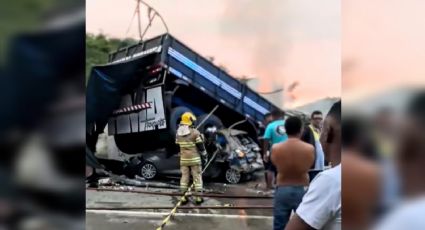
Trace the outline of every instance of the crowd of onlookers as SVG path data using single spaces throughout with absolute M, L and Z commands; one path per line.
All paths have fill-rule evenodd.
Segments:
M 343 169 L 342 174 L 343 186 L 342 193 L 344 213 L 343 229 L 373 229 L 384 230 L 407 229 L 425 229 L 425 220 L 422 215 L 425 211 L 425 181 L 423 177 L 425 173 L 425 136 L 423 132 L 425 128 L 425 92 L 412 93 L 410 101 L 401 108 L 382 107 L 372 118 L 362 115 L 356 114 L 354 110 L 344 109 L 343 122 L 342 131 L 343 149 L 342 153 Z
M 341 114 L 341 102 L 336 102 L 324 117 L 320 111 L 313 112 L 308 122 L 296 116 L 286 116 L 281 112 L 276 111 L 271 114 L 263 137 L 264 147 L 263 155 L 267 170 L 266 186 L 274 192 L 274 217 L 273 226 L 274 230 L 323 229 L 375 229 L 379 230 L 406 229 L 425 229 L 425 195 L 425 141 L 423 133 L 425 129 L 425 93 L 421 92 L 413 97 L 405 109 L 396 113 L 389 108 L 383 108 L 373 115 L 373 119 L 367 119 L 353 111 L 344 109 L 344 115 Z M 341 217 L 341 203 L 344 208 L 344 222 Z
M 290 116 L 286 118 L 284 113 L 280 111 L 273 111 L 267 118 L 267 125 L 263 138 L 263 157 L 266 167 L 266 187 L 271 190 L 274 186 L 274 217 L 273 226 L 274 230 L 291 229 L 341 229 L 341 156 L 340 152 L 341 146 L 341 102 L 337 102 L 332 107 L 325 119 L 321 111 L 315 111 L 311 114 L 309 123 L 296 116 Z M 326 166 L 333 168 L 324 171 Z

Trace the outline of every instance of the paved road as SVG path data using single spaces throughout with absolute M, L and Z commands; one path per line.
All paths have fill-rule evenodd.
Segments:
M 272 218 L 268 216 L 255 216 L 235 215 L 184 213 L 178 213 L 173 219 L 164 229 L 171 230 L 198 230 L 202 229 L 239 230 L 268 230 L 272 229 Z M 92 211 L 88 210 L 86 216 L 86 229 L 89 230 L 144 230 L 155 230 L 160 224 L 166 212 L 127 211 Z
M 124 207 L 138 207 L 155 206 L 157 207 L 172 206 L 177 203 L 178 197 L 152 195 L 146 194 L 123 192 L 87 191 L 86 196 L 87 215 L 86 216 L 86 229 L 91 230 L 117 230 L 150 229 L 154 230 L 159 226 L 163 219 L 170 211 L 170 209 L 152 210 L 147 209 L 139 210 L 115 210 Z M 175 216 L 165 229 L 176 230 L 223 229 L 240 230 L 238 229 L 251 230 L 249 229 L 267 230 L 272 229 L 272 210 L 239 210 L 195 209 L 180 209 Z M 262 195 L 258 188 L 258 184 L 262 182 L 262 177 L 260 176 L 253 181 L 246 182 L 236 185 L 225 185 L 218 183 L 209 183 L 206 187 L 223 191 L 227 194 L 232 195 Z M 241 205 L 272 205 L 272 199 L 247 200 L 243 199 L 238 200 L 224 199 L 206 198 L 203 205 L 213 206 L 226 204 Z M 93 208 L 104 208 L 107 210 L 93 210 Z M 143 190 L 141 187 L 136 190 Z

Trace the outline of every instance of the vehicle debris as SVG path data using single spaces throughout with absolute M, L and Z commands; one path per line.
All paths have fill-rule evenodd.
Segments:
M 178 147 L 175 143 L 175 136 L 180 117 L 184 112 L 191 112 L 203 122 L 199 124 L 199 130 L 205 137 L 207 151 L 210 156 L 218 146 L 223 149 L 204 176 L 212 178 L 224 178 L 228 184 L 236 184 L 244 180 L 252 180 L 252 172 L 263 169 L 257 138 L 266 114 L 279 108 L 224 71 L 189 48 L 169 34 L 165 34 L 119 50 L 109 56 L 108 64 L 94 67 L 87 87 L 87 102 L 88 144 L 96 153 L 102 164 L 109 160 L 107 167 L 119 174 L 124 174 L 131 178 L 137 175 L 151 180 L 161 175 L 180 175 Z M 217 105 L 221 105 L 212 115 L 206 114 Z M 108 100 L 99 100 L 95 98 L 108 98 Z M 93 111 L 104 111 L 102 114 Z

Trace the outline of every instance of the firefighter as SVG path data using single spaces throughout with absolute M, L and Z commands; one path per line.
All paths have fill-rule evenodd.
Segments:
M 205 149 L 202 137 L 199 131 L 194 128 L 193 125 L 196 120 L 196 118 L 191 112 L 187 112 L 182 115 L 180 124 L 177 130 L 176 138 L 176 142 L 180 147 L 180 165 L 182 176 L 181 175 L 180 186 L 181 190 L 185 193 L 188 188 L 190 179 L 190 175 L 192 175 L 195 191 L 199 193 L 202 192 L 203 185 L 201 171 L 202 173 L 202 163 L 204 166 L 207 161 L 207 153 Z M 194 200 L 195 204 L 201 204 L 203 201 L 202 197 L 196 196 Z M 185 196 L 182 201 L 185 205 L 188 201 Z

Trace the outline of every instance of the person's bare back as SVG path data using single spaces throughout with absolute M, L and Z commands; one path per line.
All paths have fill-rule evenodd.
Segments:
M 374 215 L 379 203 L 380 199 L 379 195 L 381 186 L 380 181 L 381 177 L 378 164 L 367 159 L 357 152 L 345 150 L 342 155 L 342 159 L 344 166 L 342 169 L 343 190 L 342 191 L 342 201 L 344 205 L 344 220 L 342 224 L 343 229 L 367 229 L 371 226 Z
M 271 159 L 274 165 L 276 166 L 278 174 L 276 180 L 277 186 L 300 185 L 308 186 L 309 180 L 308 172 L 314 162 L 315 156 L 314 148 L 313 146 L 302 141 L 298 138 L 290 138 L 285 142 L 273 145 L 272 150 Z

